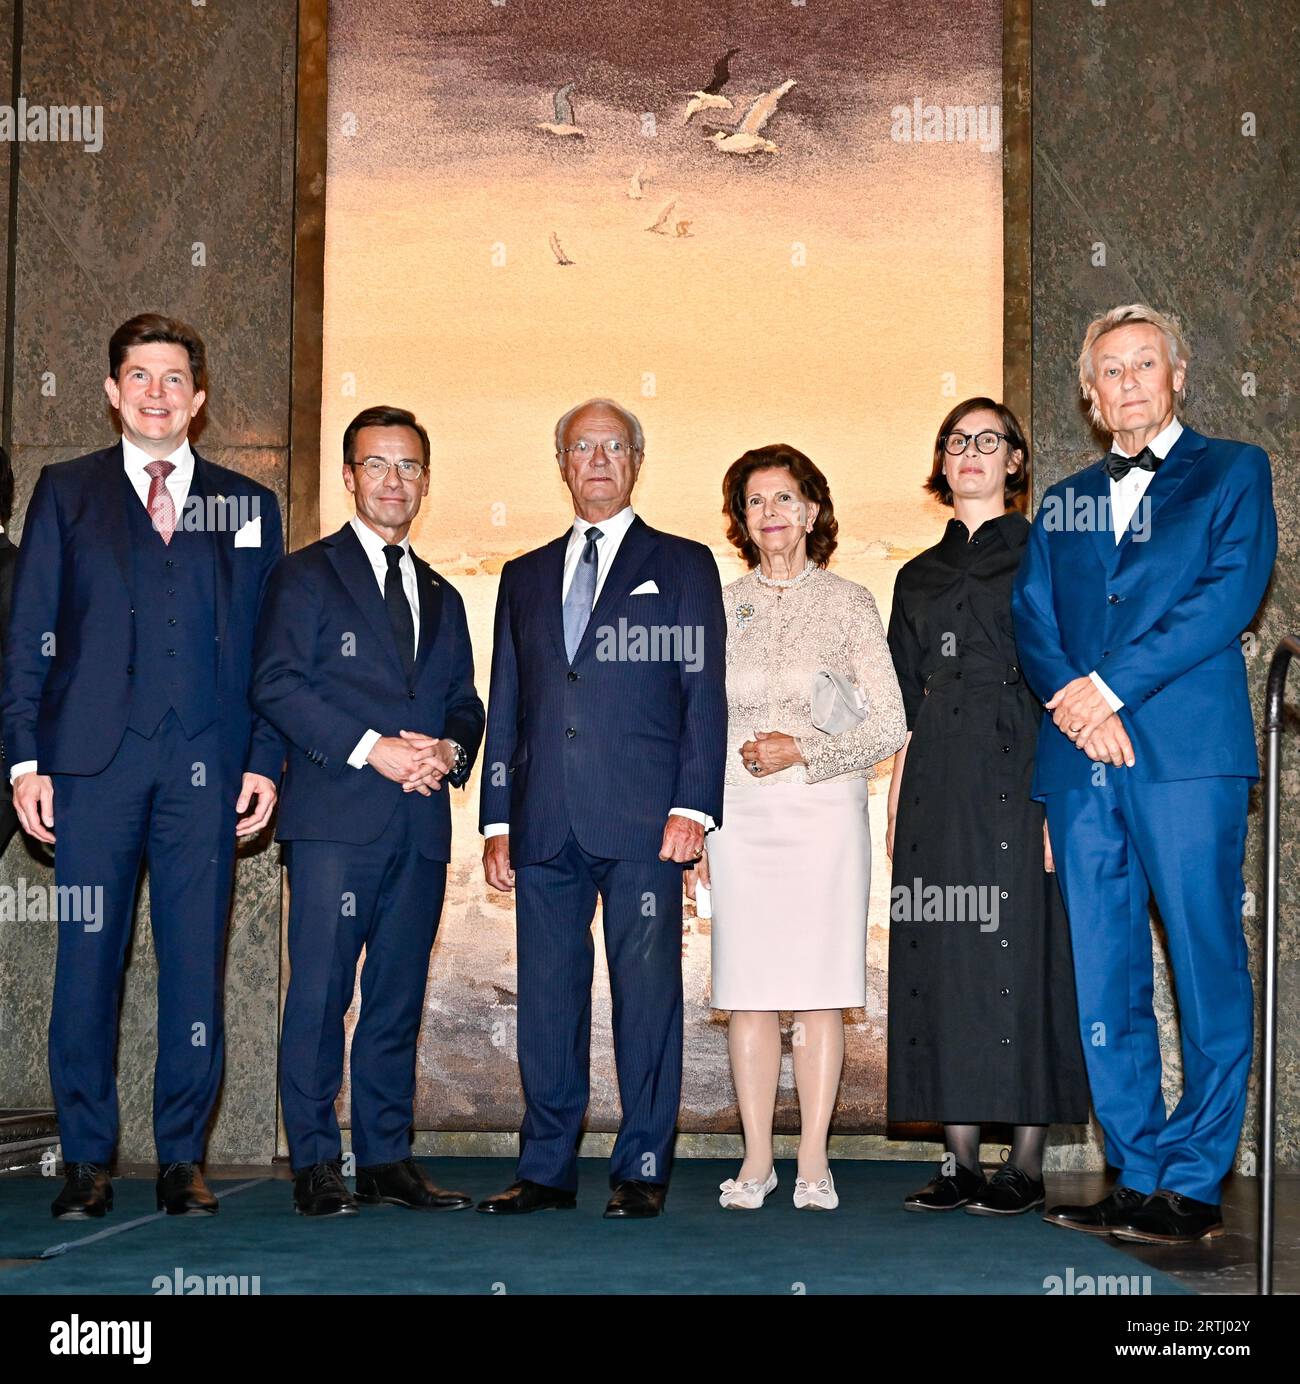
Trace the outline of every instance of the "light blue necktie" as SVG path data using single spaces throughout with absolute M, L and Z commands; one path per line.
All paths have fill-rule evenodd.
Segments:
M 571 665 L 593 610 L 596 585 L 598 559 L 597 542 L 604 534 L 595 526 L 586 529 L 586 542 L 563 604 L 563 618 L 566 653 Z

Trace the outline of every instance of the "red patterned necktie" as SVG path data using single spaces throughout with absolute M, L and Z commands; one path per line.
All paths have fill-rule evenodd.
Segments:
M 175 468 L 175 464 L 165 460 L 155 460 L 148 463 L 144 469 L 150 478 L 147 506 L 153 525 L 165 543 L 169 545 L 176 527 L 176 511 L 174 501 L 166 485 L 166 479 Z

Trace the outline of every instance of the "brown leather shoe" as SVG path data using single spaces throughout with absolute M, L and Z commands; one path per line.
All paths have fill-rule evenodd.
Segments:
M 465 1193 L 446 1190 L 435 1185 L 414 1157 L 397 1162 L 357 1169 L 355 1200 L 364 1205 L 390 1204 L 418 1210 L 448 1210 L 465 1209 L 473 1205 L 473 1199 Z
M 199 1165 L 190 1161 L 166 1164 L 160 1170 L 156 1185 L 156 1202 L 159 1210 L 165 1210 L 168 1215 L 212 1215 L 219 1211 L 219 1201 L 206 1186 Z
M 51 1210 L 54 1217 L 63 1220 L 78 1220 L 103 1217 L 113 1207 L 113 1192 L 108 1166 L 84 1162 L 65 1164 L 65 1179 L 63 1187 L 52 1203 Z

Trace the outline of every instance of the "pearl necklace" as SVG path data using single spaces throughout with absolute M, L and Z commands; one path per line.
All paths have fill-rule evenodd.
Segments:
M 792 588 L 804 582 L 812 571 L 816 570 L 816 564 L 809 560 L 802 571 L 793 578 L 785 579 L 768 578 L 759 568 L 754 569 L 757 580 L 761 585 L 782 590 Z

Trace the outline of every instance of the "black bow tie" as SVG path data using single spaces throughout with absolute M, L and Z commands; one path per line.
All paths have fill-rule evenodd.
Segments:
M 1135 456 L 1130 458 L 1115 452 L 1109 454 L 1105 463 L 1105 468 L 1110 478 L 1117 481 L 1122 480 L 1131 469 L 1138 468 L 1153 472 L 1157 470 L 1161 462 L 1147 445 Z

